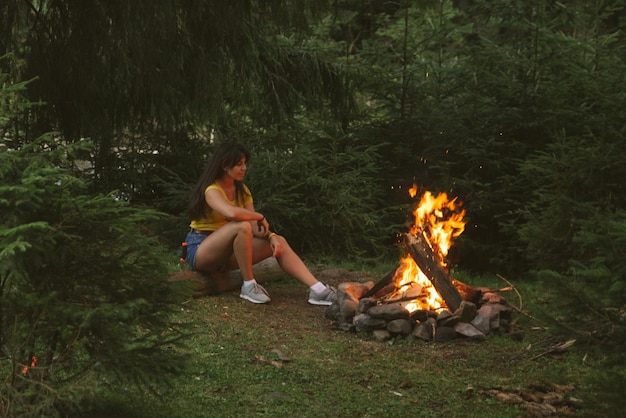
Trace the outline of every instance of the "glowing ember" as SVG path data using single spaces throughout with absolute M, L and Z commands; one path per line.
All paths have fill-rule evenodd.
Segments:
M 24 366 L 22 370 L 22 375 L 25 375 L 28 371 L 31 368 L 35 367 L 38 360 L 37 356 L 32 356 L 31 359 L 30 367 L 28 366 Z
M 427 190 L 422 196 L 420 201 L 413 213 L 415 217 L 415 222 L 410 229 L 410 233 L 415 235 L 422 234 L 438 258 L 439 264 L 445 268 L 446 264 L 445 258 L 452 244 L 453 239 L 457 237 L 464 231 L 465 225 L 463 218 L 466 210 L 460 210 L 455 198 L 450 200 L 445 192 L 435 196 Z M 401 264 L 396 273 L 396 289 L 391 298 L 401 300 L 404 307 L 411 312 L 418 310 L 438 310 L 446 308 L 444 300 L 438 293 L 427 276 L 418 267 L 412 257 L 408 256 L 401 260 Z M 417 196 L 417 187 L 415 183 L 409 191 L 410 197 Z

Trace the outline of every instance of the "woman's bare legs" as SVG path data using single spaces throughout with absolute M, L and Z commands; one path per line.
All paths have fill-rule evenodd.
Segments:
M 250 222 L 230 222 L 208 236 L 199 246 L 196 254 L 195 265 L 197 270 L 209 272 L 223 269 L 231 263 L 226 261 L 234 258 L 235 264 L 239 266 L 243 280 L 250 280 L 253 278 L 252 267 L 253 259 L 252 232 Z
M 300 282 L 309 287 L 317 283 L 318 281 L 306 266 L 299 256 L 292 249 L 285 238 L 281 236 L 277 236 L 273 239 L 278 239 L 282 249 L 282 254 L 277 257 L 278 262 L 282 269 L 289 275 L 295 278 Z
M 209 272 L 221 269 L 227 266 L 231 268 L 240 268 L 243 280 L 249 280 L 253 279 L 252 265 L 262 260 L 272 256 L 272 248 L 266 239 L 253 237 L 251 224 L 247 222 L 233 222 L 227 224 L 211 234 L 200 244 L 196 256 L 196 269 Z M 278 240 L 283 252 L 276 258 L 283 271 L 308 287 L 319 283 L 301 259 L 293 250 L 283 236 L 276 236 L 273 240 Z M 223 262 L 230 259 L 228 263 Z

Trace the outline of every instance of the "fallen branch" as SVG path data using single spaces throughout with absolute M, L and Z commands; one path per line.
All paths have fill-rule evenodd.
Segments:
M 511 308 L 533 320 L 541 322 L 540 320 L 534 317 L 528 313 L 511 304 L 512 305 L 509 305 Z
M 516 305 L 510 304 L 510 305 L 513 309 L 522 314 L 533 320 L 538 321 L 540 321 L 539 320 L 523 310 L 523 304 L 522 297 L 518 290 L 517 289 L 513 284 L 500 274 L 496 274 L 497 278 L 498 277 L 509 284 L 509 288 L 505 288 L 500 290 L 513 290 L 517 294 L 519 302 L 519 307 L 514 306 Z
M 576 341 L 576 339 L 570 339 L 570 340 L 560 343 L 556 344 L 550 348 L 550 349 L 539 354 L 529 359 L 533 360 L 548 354 L 553 353 L 559 353 L 563 352 L 572 346 Z
M 255 355 L 255 358 L 260 362 L 272 365 L 273 366 L 278 368 L 282 368 L 283 367 L 283 363 L 279 361 L 269 360 L 266 358 L 260 355 Z
M 514 290 L 518 297 L 519 301 L 519 311 L 522 311 L 523 307 L 523 303 L 521 295 L 514 285 L 504 277 L 499 274 L 495 275 L 505 282 L 510 285 L 508 286 L 510 287 L 505 290 Z

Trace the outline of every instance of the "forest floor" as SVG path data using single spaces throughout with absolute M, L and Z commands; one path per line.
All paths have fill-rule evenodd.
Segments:
M 449 342 L 427 342 L 414 338 L 399 338 L 380 343 L 370 336 L 339 331 L 325 315 L 326 307 L 307 304 L 307 290 L 291 279 L 284 277 L 264 284 L 273 299 L 268 305 L 256 305 L 239 298 L 236 290 L 213 296 L 183 300 L 176 320 L 191 324 L 193 332 L 184 349 L 192 358 L 188 372 L 176 378 L 171 388 L 160 390 L 159 397 L 128 388 L 123 391 L 101 393 L 91 417 L 219 417 L 252 416 L 285 417 L 492 417 L 558 416 L 599 417 L 610 416 L 611 406 L 595 400 L 600 390 L 591 383 L 598 363 L 582 344 L 574 343 L 561 350 L 552 349 L 573 340 L 555 332 L 551 325 L 536 319 L 531 313 L 519 314 L 519 334 L 511 335 L 492 333 L 483 342 L 460 338 Z M 316 271 L 321 280 L 333 285 L 347 279 L 340 269 Z M 520 295 L 540 302 L 546 293 L 530 287 L 527 293 L 520 289 Z M 502 286 L 493 277 L 471 285 Z M 366 280 L 368 275 L 353 275 L 348 280 Z M 518 304 L 517 296 L 510 294 L 511 303 Z

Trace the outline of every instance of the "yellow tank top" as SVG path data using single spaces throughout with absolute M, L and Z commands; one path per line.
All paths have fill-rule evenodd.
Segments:
M 228 221 L 225 216 L 209 207 L 207 203 L 204 210 L 204 216 L 200 219 L 191 220 L 190 227 L 197 230 L 206 231 L 214 231 L 225 225 Z M 217 189 L 232 206 L 240 207 L 244 207 L 249 204 L 254 203 L 249 189 L 244 184 L 244 201 L 241 203 L 236 200 L 229 200 L 226 193 L 219 184 L 214 183 L 205 188 L 205 195 L 208 190 Z

